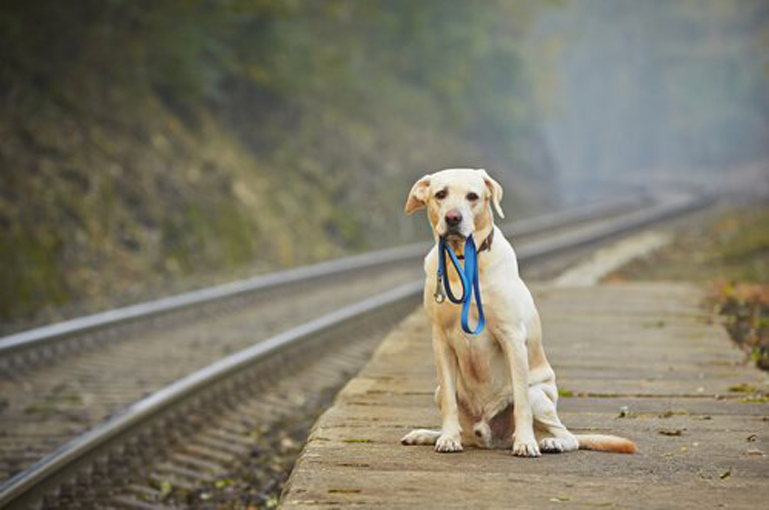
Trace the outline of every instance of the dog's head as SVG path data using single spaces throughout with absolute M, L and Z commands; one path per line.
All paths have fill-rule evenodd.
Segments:
M 411 190 L 405 206 L 405 212 L 410 215 L 416 211 L 426 207 L 428 216 L 434 232 L 437 236 L 446 237 L 464 238 L 491 225 L 493 221 L 491 208 L 492 204 L 498 215 L 504 218 L 500 203 L 503 193 L 503 188 L 482 169 L 448 169 L 424 176 L 415 183 Z

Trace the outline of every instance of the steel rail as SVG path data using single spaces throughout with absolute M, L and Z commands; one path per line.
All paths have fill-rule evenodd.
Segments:
M 80 463 L 103 447 L 122 437 L 130 436 L 151 420 L 167 412 L 176 405 L 223 380 L 231 377 L 289 347 L 294 347 L 321 335 L 329 333 L 337 333 L 351 322 L 388 312 L 392 308 L 402 312 L 393 319 L 397 321 L 417 305 L 420 283 L 408 284 L 341 309 L 284 332 L 220 360 L 175 382 L 128 407 L 124 411 L 65 444 L 48 456 L 10 479 L 0 487 L 0 508 L 15 502 L 21 496 L 42 483 L 50 485 L 74 463 Z
M 120 325 L 146 320 L 162 315 L 248 294 L 254 294 L 329 277 L 336 277 L 346 273 L 416 260 L 423 256 L 431 243 L 421 242 L 394 248 L 341 258 L 288 270 L 253 277 L 150 301 L 114 309 L 20 332 L 0 338 L 0 359 L 5 358 L 71 338 L 81 336 Z M 638 194 L 571 208 L 561 211 L 518 221 L 503 227 L 505 235 L 525 236 L 567 226 L 643 206 L 653 201 L 649 196 Z
M 38 500 L 63 482 L 76 476 L 76 472 L 92 461 L 106 456 L 105 451 L 136 435 L 151 422 L 193 400 L 202 392 L 211 391 L 218 384 L 223 385 L 236 376 L 298 345 L 304 345 L 329 333 L 338 340 L 355 336 L 357 329 L 343 331 L 345 327 L 360 321 L 368 321 L 375 315 L 387 316 L 396 323 L 417 305 L 423 288 L 421 281 L 400 287 L 339 310 L 284 332 L 212 364 L 129 406 L 126 410 L 67 443 L 45 458 L 0 485 L 0 507 L 26 504 Z M 710 203 L 711 199 L 705 196 L 678 195 L 669 196 L 650 207 L 581 229 L 577 232 L 535 242 L 518 250 L 519 262 L 530 264 L 593 243 L 624 234 L 660 221 L 698 209 Z
M 556 238 L 530 242 L 517 250 L 518 260 L 525 262 L 538 261 L 561 254 L 566 251 L 576 249 L 644 227 L 654 223 L 697 210 L 713 202 L 714 197 L 707 195 L 692 195 L 691 194 L 670 194 L 660 198 L 658 202 L 653 205 L 612 219 L 605 222 L 587 226 L 583 229 L 576 229 L 571 232 L 563 233 Z

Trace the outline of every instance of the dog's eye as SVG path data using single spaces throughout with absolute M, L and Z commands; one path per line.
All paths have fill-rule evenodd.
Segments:
M 447 195 L 447 191 L 445 190 L 440 190 L 435 194 L 435 198 L 439 200 L 445 199 Z
M 475 193 L 471 192 L 466 195 L 467 200 L 473 202 L 477 200 L 478 200 L 479 196 Z

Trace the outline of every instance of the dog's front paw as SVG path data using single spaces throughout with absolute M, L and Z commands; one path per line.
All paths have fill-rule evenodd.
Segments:
M 460 452 L 463 450 L 460 437 L 457 435 L 441 435 L 438 439 L 435 445 L 435 451 L 442 453 L 449 453 Z
M 540 450 L 534 437 L 522 438 L 524 437 L 514 439 L 513 447 L 512 451 L 513 455 L 523 457 L 537 457 L 541 456 Z

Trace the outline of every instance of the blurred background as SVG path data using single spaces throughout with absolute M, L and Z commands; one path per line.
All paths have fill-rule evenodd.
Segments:
M 0 332 L 257 272 L 273 270 L 426 238 L 426 222 L 402 216 L 402 204 L 415 178 L 445 167 L 484 167 L 504 185 L 507 218 L 528 216 L 580 201 L 651 185 L 661 188 L 754 189 L 769 185 L 769 3 L 765 0 L 484 0 L 217 0 L 3 0 L 0 13 Z

